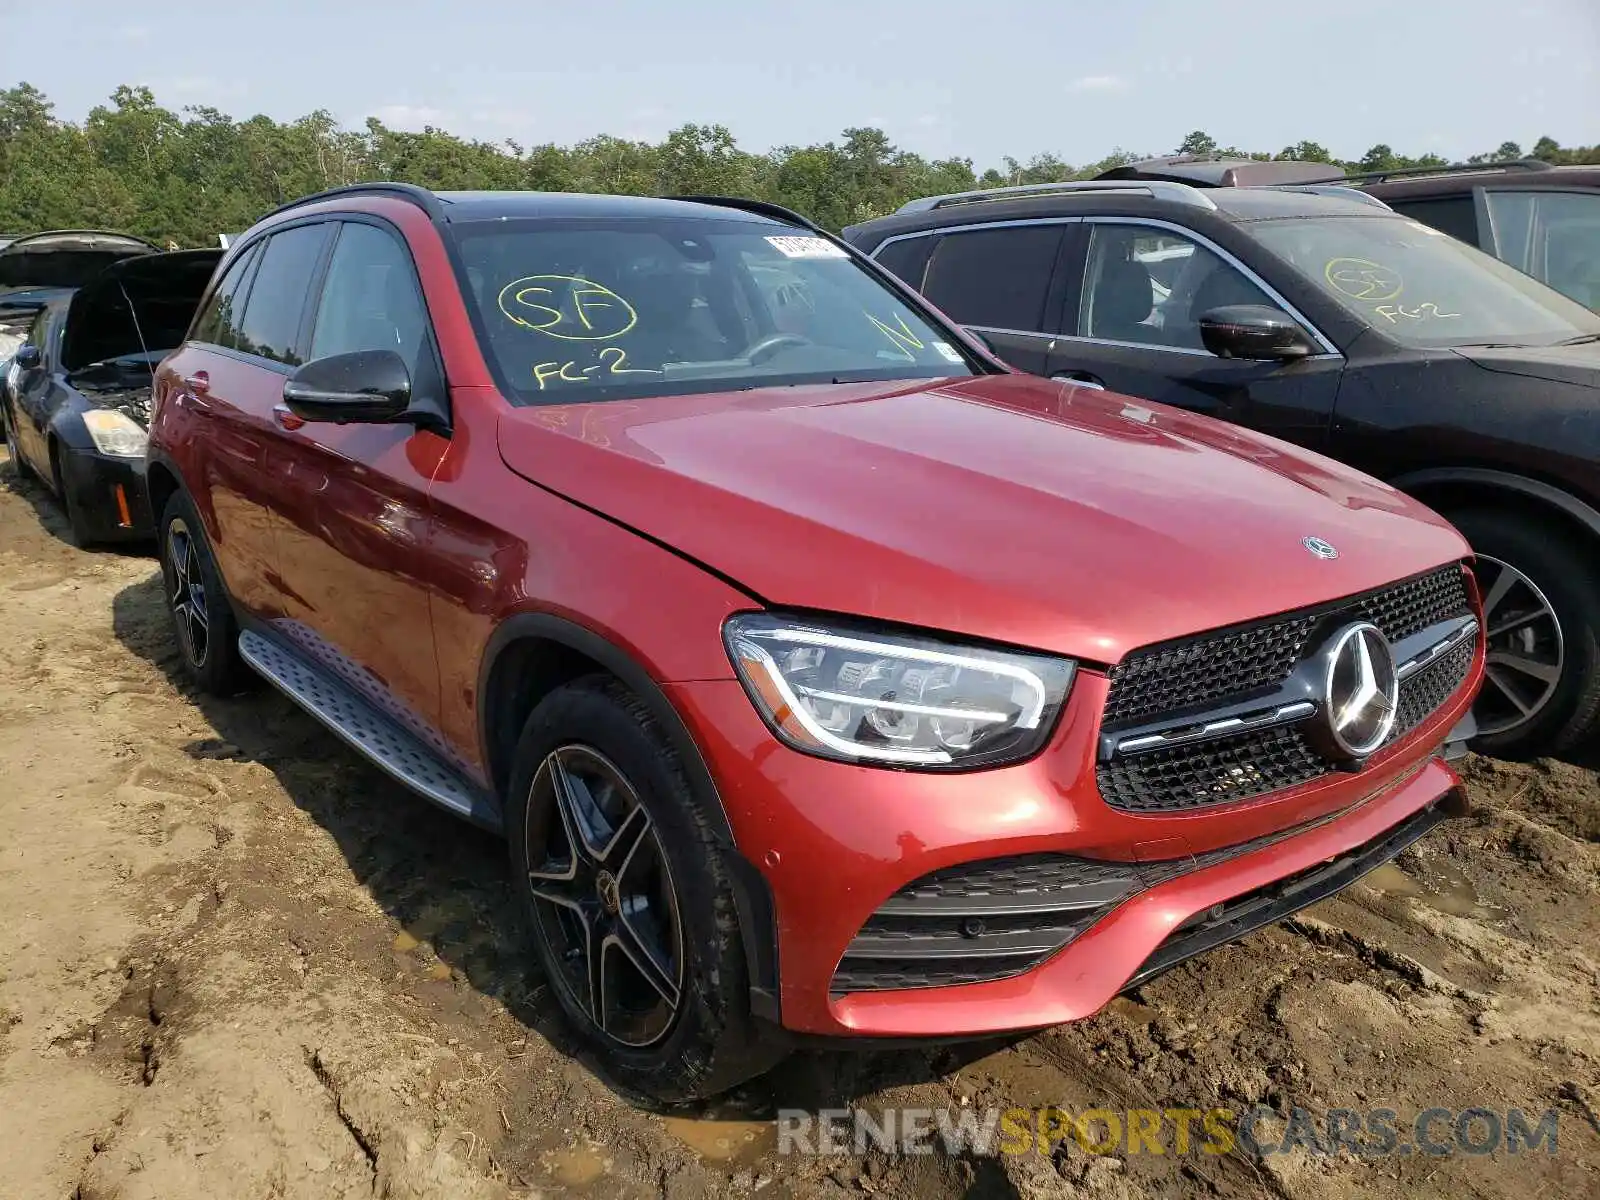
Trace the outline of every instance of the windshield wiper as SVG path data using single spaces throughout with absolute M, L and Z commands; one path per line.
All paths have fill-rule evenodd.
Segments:
M 1557 346 L 1571 346 L 1600 341 L 1600 333 L 1588 333 L 1554 343 Z

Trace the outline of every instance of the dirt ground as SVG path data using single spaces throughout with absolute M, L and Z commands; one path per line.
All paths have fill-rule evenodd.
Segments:
M 1341 897 L 1176 970 L 1092 1020 L 1009 1044 L 872 1054 L 805 1052 L 715 1109 L 661 1114 L 619 1095 L 574 1056 L 513 919 L 501 845 L 403 792 L 273 692 L 221 703 L 193 695 L 179 680 L 153 561 L 141 553 L 76 551 L 52 502 L 0 469 L 0 1200 L 289 1200 L 380 1196 L 484 1200 L 506 1197 L 988 1197 L 1546 1197 L 1600 1195 L 1600 781 L 1582 765 L 1467 763 L 1476 815 L 1445 827 Z M 780 1157 L 772 1117 L 778 1108 L 921 1106 L 1243 1107 L 1286 1106 L 1558 1110 L 1559 1153 L 1364 1160 L 1343 1154 L 1092 1156 L 1071 1142 L 1028 1156 Z

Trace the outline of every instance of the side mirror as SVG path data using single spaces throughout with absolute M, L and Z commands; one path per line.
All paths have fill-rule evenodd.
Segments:
M 1253 360 L 1290 360 L 1314 354 L 1317 349 L 1301 326 L 1281 310 L 1269 306 L 1249 305 L 1231 305 L 1208 310 L 1199 317 L 1199 325 L 1203 344 L 1207 350 L 1221 358 Z
M 28 371 L 38 368 L 41 364 L 42 358 L 41 352 L 38 346 L 31 344 L 24 344 L 17 349 L 12 360 L 21 370 Z
M 391 423 L 402 419 L 410 408 L 411 382 L 404 360 L 393 350 L 367 350 L 328 356 L 302 365 L 285 383 L 282 395 L 288 410 L 307 421 L 343 423 Z

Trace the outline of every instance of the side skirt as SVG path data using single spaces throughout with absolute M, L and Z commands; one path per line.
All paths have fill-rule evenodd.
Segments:
M 463 776 L 408 731 L 304 655 L 268 634 L 247 629 L 239 635 L 239 655 L 267 680 L 371 762 L 422 797 L 492 833 L 504 833 L 501 807 L 493 796 Z

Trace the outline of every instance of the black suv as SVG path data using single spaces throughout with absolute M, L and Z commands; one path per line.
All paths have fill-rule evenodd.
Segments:
M 1135 179 L 1181 182 L 1203 187 L 1298 183 L 1339 183 L 1358 187 L 1388 204 L 1393 210 L 1479 247 L 1590 308 L 1600 311 L 1600 166 L 1558 166 L 1536 159 L 1389 170 L 1346 176 L 1338 166 L 1292 160 L 1258 161 L 1172 156 L 1122 166 L 1102 173 L 1100 180 Z
M 1480 750 L 1514 758 L 1559 750 L 1589 735 L 1600 717 L 1600 317 L 1515 269 L 1350 187 L 1321 183 L 1256 186 L 1244 175 L 1204 189 L 1165 179 L 1105 180 L 1004 189 L 914 200 L 894 215 L 847 228 L 845 239 L 905 279 L 1020 369 L 1222 417 L 1342 459 L 1405 490 L 1449 516 L 1475 545 L 1488 622 L 1488 679 L 1477 709 Z

